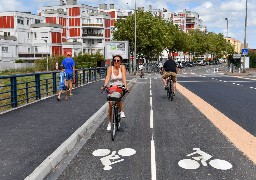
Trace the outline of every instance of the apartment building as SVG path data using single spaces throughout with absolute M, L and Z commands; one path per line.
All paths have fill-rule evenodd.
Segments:
M 97 51 L 103 54 L 105 41 L 110 41 L 111 37 L 110 28 L 110 22 L 111 17 L 108 13 L 99 11 L 99 7 L 94 7 L 82 4 L 77 4 L 77 0 L 67 0 L 65 4 L 63 0 L 60 0 L 60 5 L 54 6 L 41 7 L 38 12 L 40 16 L 44 17 L 46 23 L 53 23 L 62 25 L 63 27 L 62 39 L 63 43 L 63 53 L 68 51 L 72 51 L 73 55 L 79 53 L 96 53 Z
M 19 59 L 21 54 L 26 53 L 28 53 L 29 48 L 31 53 L 35 51 L 33 50 L 35 50 L 28 37 L 31 31 L 30 26 L 33 24 L 37 24 L 42 22 L 43 18 L 36 15 L 34 15 L 28 12 L 0 12 L 0 36 L 4 36 L 1 39 L 1 47 L 2 45 L 1 52 L 2 56 L 0 56 L 0 61 L 2 62 L 6 62 L 8 61 L 13 62 L 18 59 Z
M 41 59 L 42 57 L 66 54 L 66 52 L 71 51 L 74 56 L 80 53 L 94 53 L 99 52 L 104 55 L 104 50 L 105 42 L 112 40 L 112 32 L 114 29 L 114 23 L 119 19 L 123 19 L 133 14 L 135 10 L 124 10 L 116 9 L 114 4 L 99 4 L 99 7 L 95 7 L 82 4 L 77 4 L 77 0 L 60 0 L 59 5 L 53 6 L 40 7 L 38 11 L 38 15 L 34 15 L 28 12 L 0 12 L 0 61 L 11 61 L 13 62 L 18 59 L 31 60 Z M 202 22 L 199 18 L 199 14 L 185 10 L 177 14 L 166 10 L 155 9 L 154 10 L 150 4 L 148 11 L 156 16 L 160 16 L 167 20 L 171 21 L 176 24 L 185 32 L 187 32 L 191 29 L 202 28 Z M 144 7 L 137 7 L 141 10 L 144 10 Z
M 241 54 L 242 49 L 243 47 L 243 43 L 241 46 L 241 42 L 238 40 L 234 38 L 228 37 L 229 38 L 225 38 L 227 42 L 231 44 L 233 46 L 234 50 L 237 54 Z

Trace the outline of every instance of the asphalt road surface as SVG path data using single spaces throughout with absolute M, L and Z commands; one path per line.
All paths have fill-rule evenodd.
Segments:
M 103 179 L 124 179 L 139 180 L 158 179 L 162 180 L 171 179 L 200 179 L 204 180 L 213 179 L 241 179 L 252 180 L 256 179 L 256 165 L 246 157 L 199 111 L 190 103 L 186 97 L 177 92 L 173 101 L 169 101 L 163 88 L 159 74 L 146 74 L 144 78 L 138 80 L 124 101 L 126 117 L 122 122 L 120 132 L 118 132 L 116 140 L 112 142 L 110 133 L 106 131 L 107 123 L 107 118 L 104 122 L 81 148 L 74 158 L 70 159 L 65 159 L 47 179 L 71 180 L 76 179 L 86 180 Z M 225 77 L 220 73 L 217 74 L 212 71 L 206 71 L 207 67 L 201 67 L 201 70 L 189 69 L 184 70 L 179 79 L 180 83 L 212 104 L 228 115 L 236 114 L 233 118 L 251 133 L 255 133 L 255 124 L 250 117 L 254 117 L 252 110 L 248 109 L 253 102 L 247 106 L 248 114 L 243 120 L 238 120 L 240 112 L 236 113 L 234 111 L 239 110 L 243 111 L 244 93 L 252 97 L 256 92 L 246 83 L 242 86 L 235 85 L 231 83 L 234 79 Z M 234 109 L 230 109 L 226 100 L 233 105 L 240 105 Z M 223 78 L 223 82 L 213 78 Z

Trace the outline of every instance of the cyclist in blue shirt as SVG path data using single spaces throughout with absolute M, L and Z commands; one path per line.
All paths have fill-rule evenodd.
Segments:
M 70 96 L 74 95 L 72 94 L 73 80 L 73 75 L 75 72 L 75 61 L 71 58 L 72 54 L 71 52 L 67 52 L 66 56 L 67 56 L 62 62 L 62 64 L 65 68 L 65 72 L 67 75 L 66 79 L 67 81 L 67 85 L 69 88 L 70 92 Z

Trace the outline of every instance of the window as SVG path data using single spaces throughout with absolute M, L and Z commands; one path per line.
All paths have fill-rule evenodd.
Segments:
M 102 23 L 102 18 L 97 18 L 97 23 Z
M 94 39 L 92 39 L 92 44 L 94 44 Z
M 27 19 L 27 25 L 29 25 L 29 19 Z
M 28 39 L 30 39 L 30 33 L 28 33 Z
M 96 41 L 99 43 L 102 43 L 102 40 L 100 39 Z
M 8 47 L 2 47 L 2 52 L 8 52 Z
M 42 32 L 41 34 L 41 38 L 45 39 L 46 38 L 47 40 L 48 36 L 48 33 L 46 32 Z
M 17 19 L 17 23 L 20 24 L 24 25 L 22 24 L 24 24 L 24 20 L 20 18 L 21 19 Z
M 35 47 L 35 51 L 37 54 L 38 50 L 37 46 L 35 46 Z
M 34 37 L 36 40 L 37 36 L 36 31 L 34 34 Z
M 29 47 L 28 49 L 28 53 L 30 53 L 31 49 Z
M 35 24 L 39 24 L 41 22 L 40 19 L 35 19 Z
M 10 32 L 4 32 L 4 36 L 7 37 L 5 36 L 10 36 Z

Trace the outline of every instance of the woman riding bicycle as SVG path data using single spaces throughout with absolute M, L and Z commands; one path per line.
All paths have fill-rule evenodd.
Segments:
M 122 60 L 122 57 L 119 55 L 115 55 L 113 58 L 111 65 L 112 66 L 109 66 L 107 70 L 107 74 L 105 79 L 104 86 L 101 88 L 103 89 L 107 86 L 117 87 L 118 86 L 124 86 L 127 91 L 128 89 L 126 79 L 126 68 L 125 66 L 121 64 Z M 111 126 L 112 108 L 113 102 L 109 101 L 109 121 L 108 125 L 107 130 L 111 130 Z M 125 115 L 123 109 L 122 101 L 118 101 L 118 106 L 120 110 L 120 114 L 121 118 L 125 118 Z

